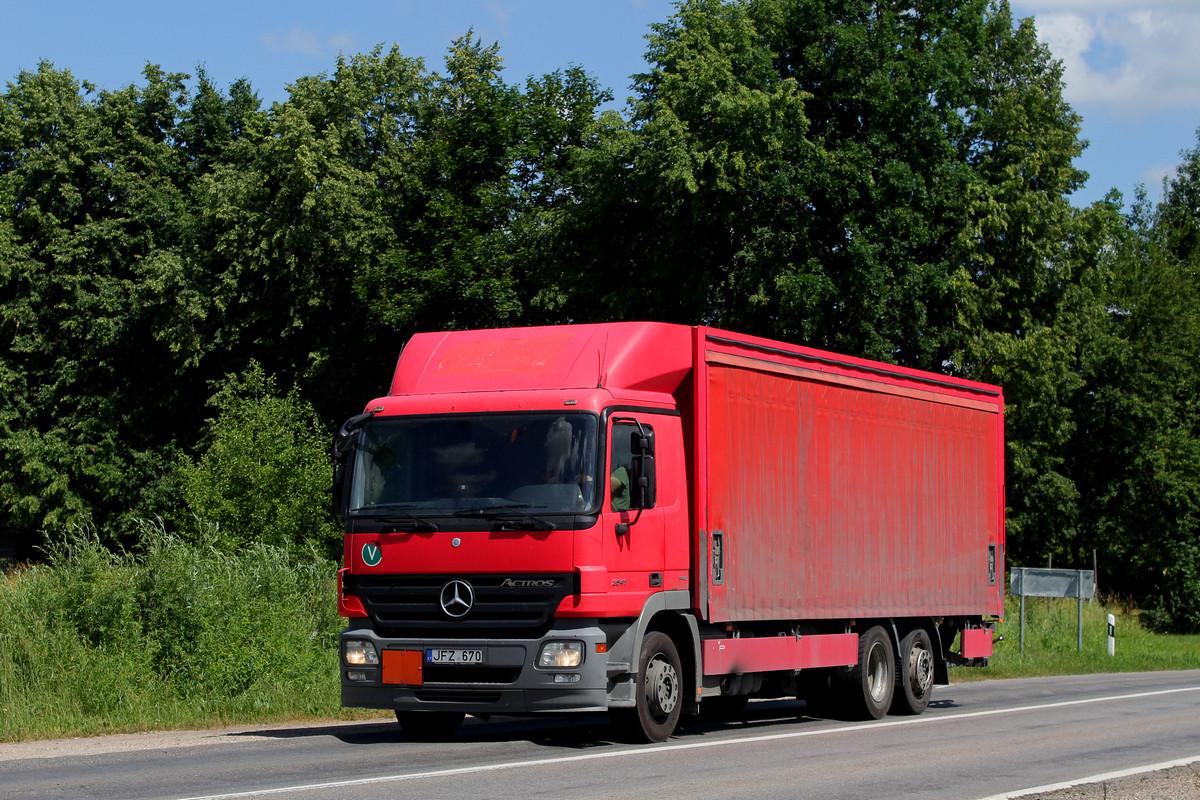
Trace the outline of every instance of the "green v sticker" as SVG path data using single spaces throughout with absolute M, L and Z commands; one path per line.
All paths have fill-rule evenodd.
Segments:
M 378 565 L 382 559 L 382 552 L 380 546 L 376 543 L 368 543 L 363 545 L 362 550 L 362 558 L 364 563 L 368 566 L 373 567 Z

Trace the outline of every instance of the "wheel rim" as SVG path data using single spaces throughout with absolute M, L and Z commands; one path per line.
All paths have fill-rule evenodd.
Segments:
M 647 707 L 652 716 L 658 721 L 663 721 L 673 712 L 679 701 L 680 686 L 677 672 L 672 664 L 661 656 L 655 656 L 647 666 L 646 679 Z
M 926 648 L 919 646 L 915 646 L 911 649 L 908 661 L 908 678 L 913 694 L 919 697 L 924 695 L 933 684 L 933 660 L 931 652 Z
M 867 669 L 868 692 L 875 703 L 881 703 L 885 698 L 889 682 L 887 658 L 883 646 L 876 644 L 871 647 L 868 658 Z

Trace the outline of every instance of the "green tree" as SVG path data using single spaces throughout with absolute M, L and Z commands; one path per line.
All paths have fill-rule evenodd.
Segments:
M 1200 632 L 1200 401 L 1200 283 L 1196 272 L 1197 184 L 1200 179 L 1200 150 L 1188 151 L 1175 177 L 1167 183 L 1163 202 L 1153 208 L 1142 192 L 1105 253 L 1108 280 L 1103 299 L 1107 315 L 1102 335 L 1095 338 L 1083 364 L 1087 391 L 1079 395 L 1076 413 L 1080 429 L 1073 446 L 1078 484 L 1089 489 L 1088 503 L 1082 504 L 1080 548 L 1094 548 L 1104 555 L 1103 564 L 1118 565 L 1108 579 L 1109 589 L 1146 599 L 1158 625 L 1172 630 Z
M 1080 150 L 1078 119 L 1061 97 L 1061 69 L 1037 40 L 1029 20 L 1015 26 L 1006 2 L 863 0 L 693 0 L 654 32 L 630 127 L 613 126 L 606 142 L 609 167 L 594 159 L 595 197 L 580 204 L 565 252 L 582 251 L 577 275 L 620 275 L 580 289 L 570 315 L 576 318 L 651 315 L 686 321 L 701 320 L 914 366 L 969 371 L 965 344 L 981 330 L 1021 331 L 1018 308 L 1037 301 L 1052 310 L 1046 266 L 1069 218 L 1067 195 L 1085 177 L 1070 165 Z M 604 246 L 569 246 L 586 237 Z M 671 285 L 668 298 L 651 288 Z
M 793 77 L 782 75 L 762 28 L 771 22 L 760 18 L 775 10 L 761 3 L 690 2 L 670 21 L 656 27 L 648 56 L 654 69 L 637 79 L 640 96 L 629 124 L 610 114 L 600 120 L 593 146 L 579 158 L 574 179 L 586 188 L 560 221 L 561 280 L 573 286 L 565 314 L 576 321 L 644 317 L 680 322 L 713 321 L 755 332 L 778 332 L 756 312 L 765 305 L 778 308 L 770 298 L 775 288 L 763 274 L 788 261 L 778 247 L 796 236 L 792 219 L 806 203 L 803 177 L 817 149 L 806 137 L 805 96 Z M 766 264 L 758 260 L 775 247 Z
M 501 80 L 502 62 L 497 45 L 486 47 L 469 35 L 453 42 L 445 61 L 446 74 L 432 74 L 413 104 L 415 137 L 396 154 L 396 188 L 383 199 L 381 211 L 388 227 L 388 245 L 381 258 L 363 265 L 355 288 L 374 316 L 390 329 L 407 334 L 420 330 L 508 325 L 553 320 L 561 303 L 560 294 L 544 283 L 557 261 L 546 230 L 553 228 L 558 209 L 574 201 L 570 176 L 578 151 L 593 139 L 596 107 L 610 98 L 583 69 L 574 68 L 527 81 L 524 91 Z
M 382 155 L 404 122 L 395 98 L 405 96 L 419 77 L 419 66 L 393 52 L 389 57 L 356 57 L 350 64 L 342 60 L 334 77 L 303 77 L 291 86 L 289 99 L 263 115 L 235 93 L 217 112 L 208 114 L 208 126 L 243 132 L 221 150 L 221 159 L 195 183 L 193 195 L 196 217 L 189 248 L 193 282 L 212 305 L 198 329 L 205 348 L 198 372 L 208 382 L 241 370 L 253 359 L 271 373 L 292 375 L 304 391 L 311 391 L 327 411 L 329 396 L 320 387 L 342 387 L 360 352 L 374 344 L 380 328 L 353 294 L 353 278 L 360 266 L 377 258 L 386 226 L 378 206 L 384 186 Z
M 1124 237 L 1125 225 L 1116 202 L 1103 202 L 1071 215 L 1052 267 L 1060 276 L 1054 284 L 1055 304 L 1027 318 L 1027 328 L 1015 330 L 985 330 L 966 343 L 976 374 L 1005 388 L 1006 409 L 1008 558 L 1013 565 L 1042 566 L 1050 559 L 1058 566 L 1091 567 L 1094 541 L 1087 513 L 1093 502 L 1094 483 L 1085 471 L 1088 464 L 1102 460 L 1105 444 L 1089 430 L 1089 404 L 1106 375 L 1102 362 L 1110 358 L 1116 345 L 1110 304 L 1113 276 L 1111 256 Z
M 31 546 L 41 528 L 94 520 L 109 535 L 136 534 L 135 517 L 169 512 L 169 494 L 159 479 L 178 452 L 194 449 L 204 418 L 205 387 L 257 360 L 269 374 L 287 375 L 329 420 L 342 418 L 379 390 L 403 340 L 414 330 L 522 323 L 559 315 L 563 292 L 544 288 L 542 278 L 555 255 L 546 235 L 559 208 L 572 202 L 565 171 L 595 125 L 594 110 L 607 97 L 581 69 L 529 80 L 524 91 L 501 81 L 499 51 L 466 37 L 451 45 L 443 76 L 394 49 L 340 59 L 333 74 L 299 78 L 286 101 L 265 112 L 244 80 L 220 93 L 201 69 L 196 80 L 148 65 L 142 84 L 102 93 L 47 64 L 19 76 L 0 100 L 0 378 L 6 392 L 0 400 L 0 523 Z
M 293 375 L 323 415 L 334 419 L 355 412 L 364 398 L 378 392 L 402 342 L 416 330 L 515 324 L 541 319 L 533 309 L 553 305 L 529 300 L 541 291 L 537 265 L 552 255 L 533 240 L 548 223 L 534 221 L 534 213 L 565 201 L 558 177 L 565 154 L 594 122 L 594 108 L 606 97 L 580 69 L 530 81 L 525 92 L 502 82 L 499 52 L 466 36 L 451 45 L 444 74 L 426 72 L 422 60 L 407 58 L 394 48 L 339 59 L 332 74 L 304 77 L 291 86 L 288 100 L 271 109 L 267 134 L 247 159 L 232 158 L 197 182 L 196 281 L 215 306 L 204 327 L 210 347 L 203 373 L 210 379 L 256 359 L 273 373 Z
M 279 395 L 274 379 L 254 361 L 243 374 L 229 377 L 208 403 L 217 412 L 206 429 L 198 458 L 183 456 L 174 469 L 185 508 L 193 519 L 180 521 L 182 529 L 198 525 L 201 540 L 217 542 L 226 552 L 234 552 L 255 542 L 299 552 L 311 547 L 322 555 L 333 559 L 340 550 L 340 531 L 333 523 L 329 493 L 331 475 L 325 431 L 311 406 L 298 398 L 294 388 L 287 395 Z
M 186 216 L 184 176 L 170 135 L 183 98 L 183 77 L 147 67 L 144 86 L 101 93 L 44 63 L 35 73 L 23 72 L 0 99 L 0 222 L 10 234 L 0 289 L 1 358 L 15 389 L 1 401 L 7 408 L 0 418 L 19 419 L 19 425 L 8 424 L 0 457 L 4 526 L 24 532 L 134 506 L 169 459 L 170 441 L 159 434 L 172 411 L 170 382 L 187 347 L 171 335 L 171 302 L 186 302 L 187 292 L 181 283 L 178 221 Z

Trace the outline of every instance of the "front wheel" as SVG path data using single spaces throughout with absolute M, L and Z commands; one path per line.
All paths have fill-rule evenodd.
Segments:
M 399 724 L 408 739 L 416 741 L 438 741 L 450 738 L 459 730 L 465 718 L 465 713 L 444 711 L 410 711 L 397 709 L 395 713 Z
M 615 715 L 619 725 L 638 742 L 662 742 L 669 738 L 677 726 L 683 703 L 682 669 L 677 649 L 670 637 L 660 632 L 652 632 L 644 639 L 641 651 L 635 691 L 636 708 Z
M 928 706 L 933 691 L 934 679 L 934 659 L 931 640 L 926 630 L 918 628 L 906 635 L 900 644 L 900 652 L 897 675 L 897 688 L 892 705 L 892 713 L 917 715 L 922 713 Z

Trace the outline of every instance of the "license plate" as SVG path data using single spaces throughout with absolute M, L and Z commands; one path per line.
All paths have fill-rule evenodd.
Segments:
M 427 648 L 426 653 L 426 662 L 441 665 L 479 665 L 484 663 L 484 650 L 480 648 Z

